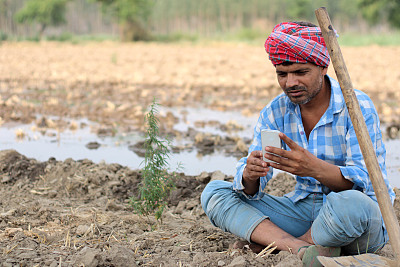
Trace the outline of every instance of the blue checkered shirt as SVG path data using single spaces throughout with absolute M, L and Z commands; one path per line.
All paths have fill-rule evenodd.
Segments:
M 296 143 L 307 150 L 320 159 L 339 167 L 343 176 L 354 183 L 353 189 L 363 192 L 375 201 L 377 201 L 357 139 L 340 87 L 337 81 L 329 77 L 331 85 L 331 95 L 329 107 L 311 132 L 308 141 L 303 126 L 299 106 L 292 103 L 286 95 L 282 93 L 270 102 L 261 112 L 257 123 L 254 129 L 254 137 L 248 154 L 255 150 L 262 150 L 260 132 L 264 129 L 278 130 L 284 133 Z M 394 192 L 387 179 L 387 173 L 385 163 L 386 150 L 382 140 L 379 118 L 376 110 L 370 98 L 363 92 L 355 90 L 367 127 L 392 202 L 393 203 L 395 196 Z M 296 182 L 295 190 L 285 195 L 294 202 L 304 199 L 311 193 L 321 193 L 328 194 L 331 190 L 312 177 L 304 177 L 296 176 Z M 243 192 L 242 175 L 249 155 L 240 160 L 237 165 L 237 172 L 234 178 L 233 187 L 235 191 L 240 192 L 250 199 L 256 200 L 262 198 L 264 189 L 271 178 L 273 173 L 271 167 L 267 176 L 260 178 L 259 191 L 251 197 Z M 287 145 L 283 143 L 283 149 L 290 150 Z

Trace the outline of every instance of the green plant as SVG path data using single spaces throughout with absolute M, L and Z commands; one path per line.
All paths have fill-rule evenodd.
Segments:
M 169 146 L 169 140 L 162 140 L 159 136 L 159 120 L 156 115 L 158 111 L 157 107 L 160 105 L 154 99 L 148 112 L 145 116 L 145 122 L 147 125 L 146 137 L 144 145 L 146 152 L 145 151 L 144 167 L 142 170 L 142 180 L 139 189 L 139 197 L 132 197 L 130 202 L 136 213 L 147 216 L 154 213 L 156 219 L 160 220 L 163 212 L 167 204 L 167 199 L 172 188 L 174 188 L 175 173 L 169 173 L 168 170 L 169 165 L 167 161 L 170 153 Z

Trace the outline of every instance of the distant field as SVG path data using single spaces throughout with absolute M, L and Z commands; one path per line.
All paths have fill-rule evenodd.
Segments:
M 261 43 L 257 46 L 241 43 L 211 43 L 207 45 L 189 43 L 173 44 L 100 42 L 76 44 L 55 42 L 29 43 L 24 42 L 4 42 L 0 49 L 0 102 L 7 100 L 11 110 L 3 109 L 0 115 L 5 121 L 11 120 L 15 110 L 22 109 L 28 114 L 45 113 L 74 117 L 87 117 L 93 120 L 103 120 L 118 123 L 142 123 L 143 111 L 155 96 L 165 106 L 203 106 L 220 110 L 237 110 L 245 114 L 256 114 L 273 97 L 281 92 L 277 84 L 274 70 Z M 374 101 L 383 122 L 389 122 L 400 118 L 399 62 L 400 46 L 341 47 L 354 86 L 368 93 Z M 331 66 L 329 73 L 335 75 Z
M 204 37 L 199 34 L 178 32 L 166 35 L 158 34 L 150 36 L 150 42 L 169 43 L 181 43 L 183 42 L 195 44 L 208 44 L 216 42 L 237 43 L 243 43 L 251 45 L 257 45 L 262 44 L 270 33 L 270 31 L 264 32 L 258 29 L 252 28 L 243 28 L 235 31 L 220 33 L 210 37 Z M 400 31 L 392 31 L 381 33 L 376 32 L 368 33 L 344 32 L 345 33 L 339 32 L 339 36 L 338 41 L 341 46 L 368 46 L 372 45 L 387 46 L 400 46 Z M 118 35 L 76 35 L 68 32 L 64 32 L 60 34 L 44 37 L 43 41 L 52 41 L 76 44 L 80 44 L 88 42 L 118 41 Z M 35 36 L 27 38 L 8 35 L 5 34 L 0 31 L 0 41 L 23 42 L 40 42 L 39 37 Z

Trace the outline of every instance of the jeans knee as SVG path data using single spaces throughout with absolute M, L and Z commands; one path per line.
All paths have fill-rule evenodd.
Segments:
M 246 203 L 239 194 L 233 190 L 233 184 L 225 181 L 212 181 L 204 189 L 201 196 L 201 203 L 205 213 L 213 225 L 219 227 L 221 230 L 226 231 L 250 241 L 250 236 L 254 229 L 262 220 L 266 219 L 266 216 L 260 211 L 254 207 Z
M 313 241 L 321 245 L 331 245 L 336 243 L 325 243 L 332 239 L 335 242 L 342 242 L 346 244 L 359 237 L 369 230 L 372 224 L 379 224 L 381 217 L 378 204 L 366 195 L 361 192 L 354 190 L 349 190 L 336 193 L 332 192 L 327 196 L 326 201 L 312 227 Z
M 384 240 L 381 215 L 378 204 L 369 197 L 363 193 L 355 190 L 349 190 L 336 193 L 332 192 L 327 197 L 325 203 L 321 209 L 319 214 L 313 224 L 311 230 L 314 243 L 324 246 L 345 246 L 354 253 L 354 246 L 356 245 L 358 249 L 365 251 L 371 248 L 381 246 Z
M 214 180 L 207 184 L 203 191 L 201 195 L 201 202 L 203 210 L 207 213 L 208 207 L 209 202 L 212 197 L 216 195 L 221 195 L 228 194 L 232 192 L 232 183 L 226 181 L 218 180 Z
M 375 202 L 369 197 L 365 194 L 359 191 L 355 190 L 348 190 L 337 193 L 332 193 L 327 196 L 327 202 L 326 204 L 330 206 L 333 212 L 344 220 L 354 221 L 354 219 L 358 219 L 362 221 L 366 221 L 372 217 L 380 216 L 379 208 L 376 202 Z

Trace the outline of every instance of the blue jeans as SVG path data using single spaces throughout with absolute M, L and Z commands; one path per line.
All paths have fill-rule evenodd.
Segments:
M 311 235 L 315 244 L 332 247 L 341 247 L 344 254 L 350 255 L 369 252 L 373 253 L 381 249 L 388 242 L 388 236 L 384 227 L 378 204 L 361 192 L 354 190 L 343 191 L 338 193 L 332 192 L 327 195 L 325 203 L 323 201 L 323 194 L 317 193 L 311 194 L 306 198 L 295 203 L 285 197 L 278 197 L 265 194 L 261 200 L 250 200 L 241 194 L 234 191 L 230 182 L 222 181 L 212 181 L 206 187 L 201 196 L 202 207 L 213 225 L 251 242 L 250 237 L 253 231 L 264 219 L 268 219 L 286 232 L 296 237 L 303 235 L 311 228 Z

